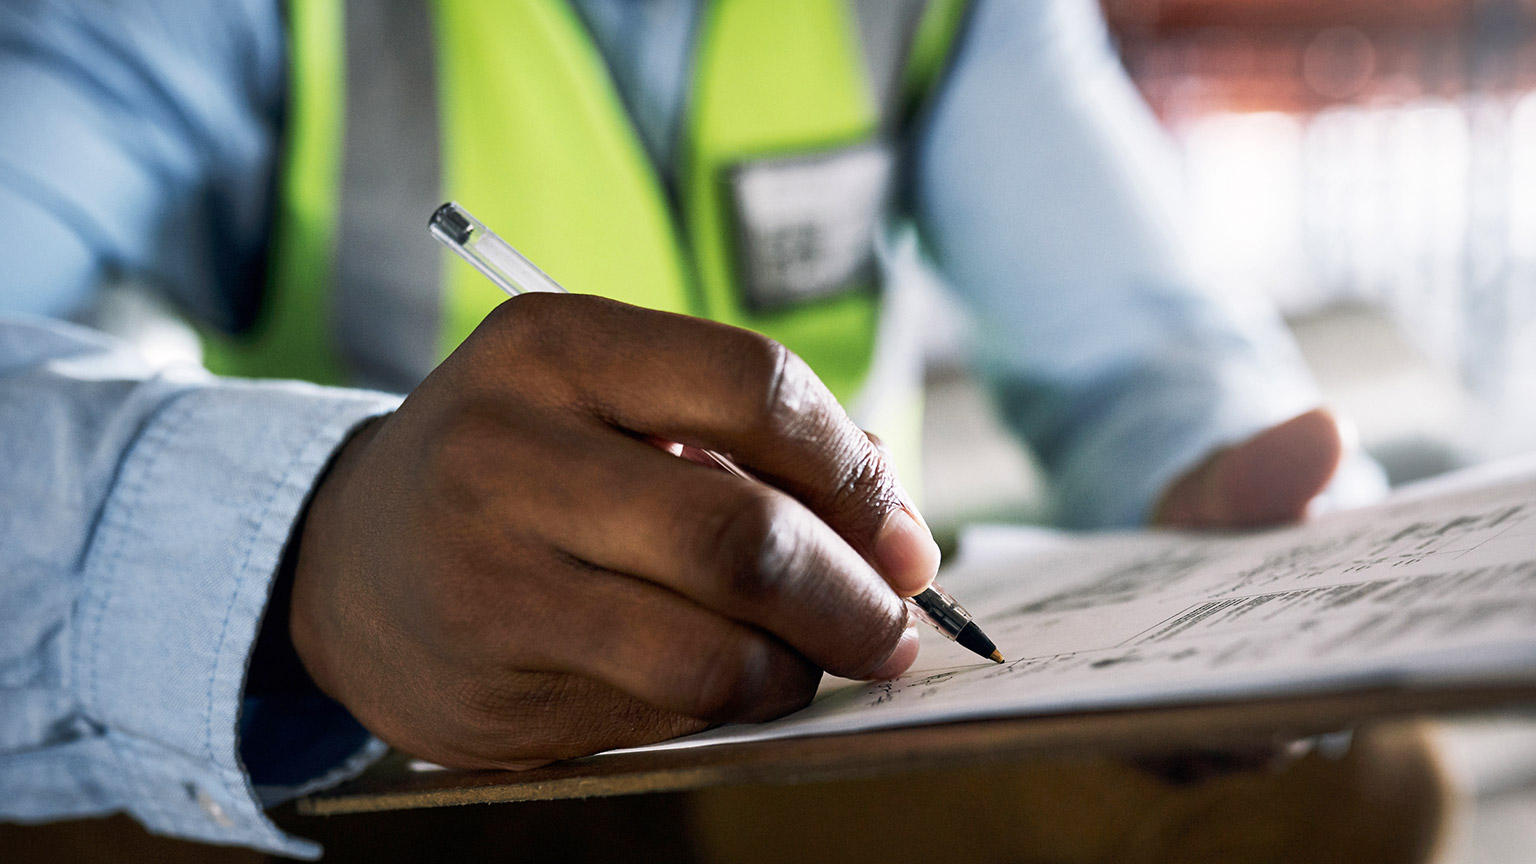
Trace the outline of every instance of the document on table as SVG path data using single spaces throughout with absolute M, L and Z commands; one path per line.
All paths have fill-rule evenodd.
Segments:
M 871 684 L 827 678 L 813 705 L 775 722 L 719 728 L 666 744 L 662 748 L 846 732 L 959 720 L 1328 692 L 1370 686 L 1429 686 L 1454 683 L 1536 682 L 1536 459 L 1408 491 L 1372 508 L 1325 515 L 1299 527 L 1227 536 L 1156 532 L 1075 535 L 1038 529 L 990 527 L 967 533 L 958 564 L 944 572 L 945 585 L 972 613 L 1010 662 L 995 666 L 926 631 L 918 665 L 895 681 Z

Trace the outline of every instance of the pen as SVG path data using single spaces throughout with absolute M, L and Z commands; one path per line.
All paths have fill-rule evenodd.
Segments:
M 568 293 L 555 281 L 456 202 L 448 202 L 436 209 L 428 225 L 432 235 L 465 260 L 509 296 L 532 292 Z M 909 608 L 943 635 L 980 656 L 1000 664 L 1005 659 L 964 608 L 935 583 L 913 597 L 905 598 Z M 715 465 L 743 479 L 757 481 L 727 457 L 709 450 L 700 450 Z

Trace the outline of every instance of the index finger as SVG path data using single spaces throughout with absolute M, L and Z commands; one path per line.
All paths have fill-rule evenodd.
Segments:
M 581 408 L 619 428 L 725 453 L 762 480 L 794 496 L 831 527 L 904 596 L 918 593 L 931 582 L 939 564 L 939 550 L 884 457 L 807 365 L 778 342 L 740 328 L 583 295 L 526 294 L 502 304 L 486 322 L 521 360 L 520 374 L 537 374 L 540 393 Z

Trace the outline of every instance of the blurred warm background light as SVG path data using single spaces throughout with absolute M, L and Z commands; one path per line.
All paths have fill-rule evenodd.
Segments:
M 1397 388 L 1379 376 L 1357 409 L 1379 438 L 1437 438 L 1457 462 L 1528 450 L 1536 437 L 1536 197 L 1536 3 L 1528 0 L 1103 0 L 1124 63 L 1182 152 L 1193 246 L 1204 276 L 1236 293 L 1263 291 L 1298 322 L 1303 345 L 1354 344 L 1355 357 L 1337 356 L 1335 388 L 1349 389 L 1377 343 L 1367 310 L 1389 323 L 1425 364 L 1418 380 Z M 1428 470 L 1389 465 L 1403 476 Z

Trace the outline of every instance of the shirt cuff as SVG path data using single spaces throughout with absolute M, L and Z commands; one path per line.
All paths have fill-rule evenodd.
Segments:
M 78 699 L 116 756 L 93 780 L 152 831 L 218 844 L 241 845 L 292 857 L 318 858 L 320 846 L 284 834 L 266 817 L 239 756 L 238 725 L 247 664 L 283 548 L 315 482 L 337 448 L 361 422 L 394 409 L 399 398 L 288 382 L 225 381 L 175 396 L 150 419 L 125 456 L 96 525 L 83 567 L 86 584 L 76 614 L 71 650 Z M 377 754 L 380 745 L 370 741 L 344 768 Z
M 1219 448 L 1230 445 L 1320 404 L 1317 392 L 1304 377 L 1249 358 L 1172 358 L 1127 370 L 1114 380 L 1099 382 L 1091 398 L 1085 394 L 1079 398 L 1085 405 L 1060 437 L 1065 444 L 1049 453 L 1046 460 L 1055 481 L 1055 520 L 1067 527 L 1083 529 L 1128 528 L 1147 524 L 1160 497 L 1175 480 Z
M 1149 370 L 1130 377 L 1114 392 L 1096 423 L 1084 427 L 1059 465 L 1058 520 L 1073 528 L 1126 528 L 1149 524 L 1160 498 L 1181 477 L 1219 449 L 1236 444 L 1275 425 L 1324 404 L 1317 390 L 1298 374 L 1283 374 L 1262 364 L 1229 361 L 1208 370 Z M 1379 499 L 1386 491 L 1384 476 L 1374 461 L 1347 441 L 1346 454 L 1334 478 L 1308 510 L 1314 513 L 1359 506 Z

